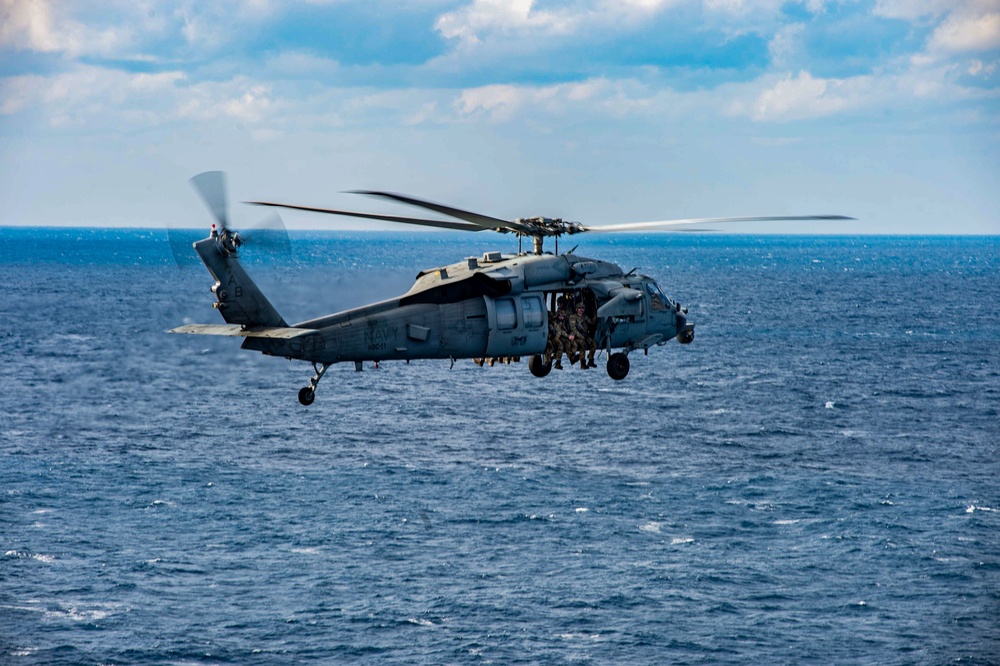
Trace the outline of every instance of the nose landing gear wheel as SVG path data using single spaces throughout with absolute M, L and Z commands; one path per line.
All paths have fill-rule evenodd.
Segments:
M 528 365 L 529 369 L 532 375 L 539 378 L 544 377 L 549 374 L 552 368 L 552 362 L 545 363 L 541 355 L 533 355 L 529 358 Z
M 305 406 L 311 405 L 315 398 L 315 392 L 311 387 L 307 386 L 300 389 L 298 393 L 298 399 L 301 404 Z
M 627 355 L 623 353 L 619 352 L 611 355 L 608 360 L 607 367 L 607 371 L 609 376 L 616 381 L 624 379 L 628 374 L 630 367 L 630 363 Z

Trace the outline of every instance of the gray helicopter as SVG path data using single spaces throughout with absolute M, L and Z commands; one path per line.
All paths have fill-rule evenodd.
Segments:
M 190 180 L 217 220 L 208 237 L 192 245 L 214 279 L 215 306 L 227 324 L 189 324 L 168 332 L 244 337 L 242 349 L 311 363 L 315 374 L 297 396 L 302 405 L 312 405 L 318 383 L 333 364 L 352 361 L 359 372 L 365 362 L 424 359 L 510 359 L 527 358 L 529 371 L 538 378 L 548 375 L 553 366 L 553 332 L 550 324 L 566 300 L 587 305 L 593 323 L 589 332 L 591 344 L 607 353 L 607 374 L 614 380 L 623 380 L 630 371 L 629 353 L 662 345 L 674 340 L 686 345 L 694 340 L 695 325 L 688 321 L 688 310 L 666 296 L 652 277 L 623 270 L 614 263 L 558 251 L 558 238 L 582 233 L 660 230 L 707 223 L 782 220 L 840 220 L 853 218 L 835 215 L 705 218 L 646 222 L 593 227 L 556 218 L 536 217 L 503 220 L 399 194 L 374 191 L 356 191 L 363 194 L 433 211 L 455 220 L 425 219 L 258 201 L 249 204 L 475 232 L 489 230 L 518 236 L 518 253 L 489 252 L 446 266 L 421 271 L 409 291 L 399 297 L 289 325 L 246 273 L 238 258 L 245 239 L 228 224 L 224 173 L 215 171 L 197 175 Z M 543 252 L 543 240 L 552 236 L 556 252 Z M 532 239 L 532 252 L 521 252 L 523 238 Z

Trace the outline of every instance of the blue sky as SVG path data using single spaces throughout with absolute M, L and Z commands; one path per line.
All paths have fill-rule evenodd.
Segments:
M 770 223 L 726 228 L 736 232 L 1000 233 L 1000 0 L 374 0 L 121 1 L 0 0 L 0 224 L 133 226 L 198 225 L 209 221 L 186 179 L 204 170 L 227 170 L 234 200 L 261 198 L 313 205 L 407 214 L 407 210 L 343 193 L 354 188 L 403 192 L 504 218 L 542 214 L 594 224 L 691 217 L 841 213 L 862 219 L 832 227 Z M 282 214 L 288 226 L 358 228 L 358 224 L 293 212 Z M 236 221 L 260 217 L 255 209 L 238 207 Z

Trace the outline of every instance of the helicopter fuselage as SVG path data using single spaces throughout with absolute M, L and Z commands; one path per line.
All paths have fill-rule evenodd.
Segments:
M 530 373 L 543 378 L 553 366 L 552 353 L 556 336 L 548 321 L 557 315 L 557 301 L 567 299 L 589 306 L 592 316 L 590 332 L 580 336 L 593 341 L 589 360 L 579 353 L 580 367 L 592 367 L 595 348 L 608 351 L 608 375 L 619 381 L 629 372 L 628 353 L 677 339 L 683 344 L 693 341 L 694 325 L 687 322 L 686 310 L 663 294 L 652 278 L 632 271 L 625 273 L 614 263 L 570 254 L 512 255 L 490 252 L 450 265 L 419 272 L 414 286 L 400 297 L 288 325 L 239 263 L 239 243 L 214 229 L 210 237 L 193 244 L 215 282 L 211 289 L 226 325 L 187 324 L 169 332 L 244 337 L 242 348 L 312 363 L 316 371 L 309 385 L 300 390 L 299 401 L 311 405 L 318 382 L 333 363 L 353 362 L 359 371 L 365 361 L 436 359 L 519 359 L 527 356 Z M 554 367 L 560 368 L 558 353 Z
M 292 338 L 247 337 L 242 347 L 267 354 L 324 363 L 400 360 L 531 356 L 546 351 L 549 318 L 558 295 L 591 289 L 598 305 L 599 328 L 595 337 L 600 348 L 646 349 L 674 338 L 688 326 L 684 309 L 663 295 L 653 279 L 639 274 L 625 275 L 616 264 L 572 255 L 505 255 L 486 253 L 483 257 L 421 272 L 411 290 L 399 297 L 294 324 L 292 328 L 316 332 Z
M 211 170 L 197 175 L 190 180 L 216 220 L 209 238 L 194 243 L 194 248 L 216 281 L 212 289 L 225 324 L 187 324 L 169 332 L 244 337 L 243 348 L 312 363 L 316 373 L 297 396 L 304 406 L 313 402 L 317 385 L 331 364 L 353 361 L 360 371 L 365 361 L 474 358 L 479 364 L 528 356 L 528 368 L 535 377 L 545 377 L 553 367 L 560 370 L 563 353 L 583 369 L 596 367 L 594 356 L 597 349 L 606 350 L 608 375 L 622 381 L 629 372 L 628 353 L 677 339 L 682 345 L 694 341 L 694 324 L 687 322 L 687 310 L 666 296 L 651 277 L 621 270 L 617 264 L 557 251 L 559 238 L 587 232 L 603 233 L 665 230 L 709 223 L 854 219 L 840 215 L 772 216 L 674 219 L 598 226 L 540 216 L 504 219 L 392 192 L 357 189 L 354 193 L 429 211 L 449 219 L 354 211 L 271 201 L 248 201 L 254 205 L 468 232 L 490 231 L 517 235 L 519 252 L 515 256 L 491 252 L 450 265 L 420 272 L 413 287 L 402 296 L 289 326 L 244 271 L 237 257 L 245 239 L 229 225 L 224 173 Z M 556 254 L 544 253 L 544 239 L 555 239 Z M 520 253 L 521 241 L 530 237 L 534 253 Z M 261 229 L 284 229 L 279 219 Z M 572 303 L 577 316 L 567 311 Z M 287 238 L 276 246 L 287 247 Z

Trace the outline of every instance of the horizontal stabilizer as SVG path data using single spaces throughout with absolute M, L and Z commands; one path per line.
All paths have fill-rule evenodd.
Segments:
M 265 338 L 290 339 L 316 332 L 316 329 L 284 327 L 245 327 L 234 324 L 229 325 L 221 324 L 190 324 L 169 330 L 168 333 L 187 334 L 192 334 Z

